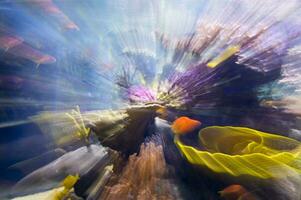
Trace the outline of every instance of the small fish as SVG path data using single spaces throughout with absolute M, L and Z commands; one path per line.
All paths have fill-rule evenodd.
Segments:
M 26 3 L 30 4 L 28 5 L 33 5 L 37 6 L 40 10 L 49 15 L 55 17 L 58 22 L 63 29 L 66 30 L 79 30 L 79 28 L 74 22 L 70 20 L 68 16 L 64 14 L 64 12 L 57 7 L 53 1 L 54 0 L 28 0 Z
M 75 30 L 79 31 L 80 29 L 78 26 L 67 17 L 64 17 L 62 21 L 65 21 L 60 23 L 63 23 L 63 27 L 68 30 Z
M 196 129 L 201 125 L 201 122 L 196 120 L 191 119 L 187 117 L 181 117 L 177 119 L 173 122 L 173 123 L 171 127 L 172 131 L 176 134 L 179 135 L 188 133 L 195 130 Z
M 245 189 L 242 185 L 235 184 L 227 187 L 221 191 L 219 193 L 222 198 L 228 200 L 256 200 L 257 198 L 252 194 Z
M 8 50 L 8 54 L 9 53 L 15 56 L 24 58 L 30 60 L 39 66 L 41 64 L 51 64 L 56 62 L 56 59 L 53 57 L 49 55 L 43 53 L 38 50 L 37 50 L 26 44 L 22 43 L 23 44 L 18 45 L 18 47 L 12 48 Z
M 13 47 L 20 45 L 23 41 L 23 39 L 18 37 L 13 36 L 9 36 L 5 35 L 7 36 L 0 36 L 0 49 L 4 49 L 2 50 L 6 51 Z
M 56 62 L 56 59 L 53 57 L 49 55 L 43 55 L 41 58 L 34 61 L 37 65 L 36 64 L 37 69 L 40 65 L 41 64 L 51 64 Z
M 63 12 L 56 6 L 55 5 L 52 1 L 53 0 L 47 0 L 41 1 L 35 0 L 31 0 L 32 3 L 36 4 L 44 11 L 49 14 L 59 14 Z
M 108 70 L 113 70 L 114 66 L 114 64 L 112 63 L 102 63 L 102 68 L 107 71 Z
M 292 98 L 285 98 L 281 100 L 263 100 L 260 102 L 260 106 L 264 107 L 277 109 L 279 108 L 283 108 L 289 105 L 293 105 L 297 103 L 297 100 L 296 100 Z
M 0 75 L 0 88 L 11 89 L 16 89 L 20 88 L 22 84 L 24 81 L 24 79 L 18 76 L 12 75 Z

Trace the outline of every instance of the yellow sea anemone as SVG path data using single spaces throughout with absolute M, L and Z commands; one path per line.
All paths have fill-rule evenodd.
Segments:
M 182 155 L 192 164 L 208 168 L 217 173 L 223 173 L 235 176 L 247 175 L 260 178 L 278 178 L 290 175 L 291 174 L 301 173 L 301 143 L 293 139 L 287 137 L 261 132 L 253 129 L 241 127 L 235 127 L 227 126 L 223 127 L 217 126 L 213 126 L 202 129 L 199 133 L 200 143 L 206 150 L 202 151 L 190 146 L 184 145 L 179 139 L 175 138 L 175 142 Z

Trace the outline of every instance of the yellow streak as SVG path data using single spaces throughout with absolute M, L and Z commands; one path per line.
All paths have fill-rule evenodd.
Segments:
M 47 199 L 52 200 L 60 200 L 67 199 L 68 196 L 69 198 L 70 193 L 73 189 L 74 186 L 79 179 L 79 175 L 78 174 L 76 175 L 69 175 L 64 179 L 62 183 L 63 189 L 59 189 L 54 191 Z
M 80 139 L 84 139 L 84 140 L 88 141 L 90 130 L 89 128 L 86 128 L 82 115 L 80 111 L 79 106 L 78 107 L 77 105 L 76 110 L 73 110 L 69 113 L 65 113 L 66 115 L 67 116 L 72 120 L 75 125 L 77 129 L 77 131 L 76 133 Z
M 220 55 L 211 61 L 207 64 L 208 67 L 213 68 L 217 66 L 221 63 L 228 59 L 229 58 L 240 50 L 240 47 L 238 46 L 231 46 L 229 47 Z

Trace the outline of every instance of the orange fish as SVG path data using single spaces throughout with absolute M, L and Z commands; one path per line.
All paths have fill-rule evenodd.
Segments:
M 227 187 L 221 191 L 219 192 L 222 198 L 228 200 L 255 200 L 257 199 L 254 195 L 247 191 L 244 187 L 240 185 L 235 184 Z
M 176 134 L 178 134 L 180 135 L 188 133 L 195 130 L 196 129 L 201 125 L 201 122 L 196 120 L 191 119 L 187 117 L 178 117 L 173 123 L 171 127 L 172 131 Z

